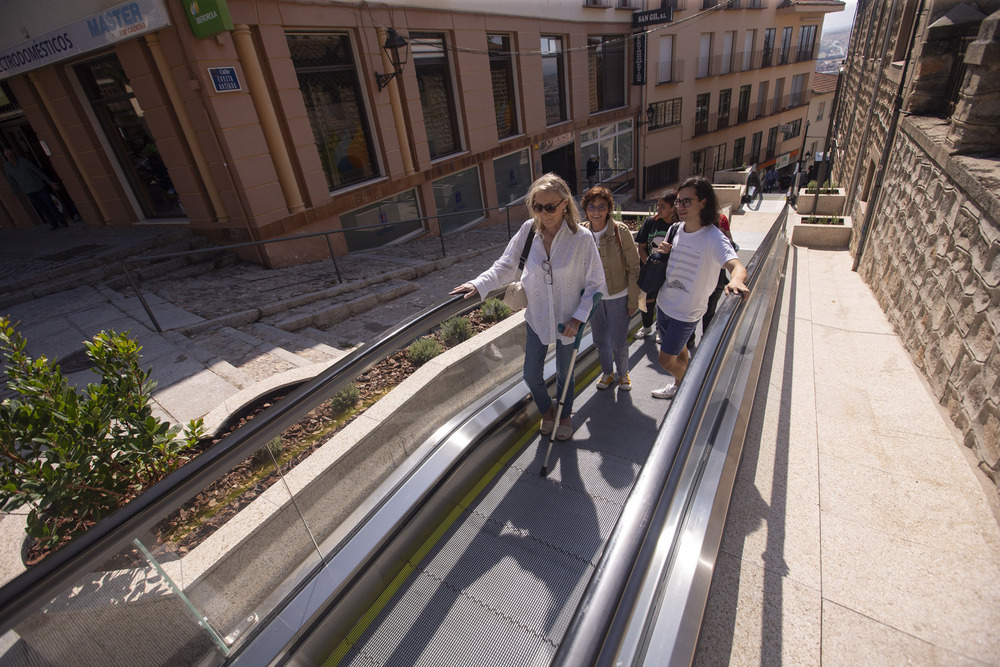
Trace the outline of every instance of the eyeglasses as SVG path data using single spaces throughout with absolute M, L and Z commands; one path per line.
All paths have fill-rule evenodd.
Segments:
M 694 200 L 690 198 L 686 198 L 682 199 L 676 199 L 675 202 L 676 206 L 682 206 L 686 208 L 690 207 L 690 206 Z
M 587 206 L 587 210 L 593 212 L 605 212 L 608 210 L 608 206 L 602 203 L 600 204 L 590 204 Z
M 553 285 L 552 270 L 551 263 L 547 260 L 543 260 L 541 266 L 546 272 L 544 276 L 544 282 L 549 285 Z
M 533 203 L 531 206 L 532 211 L 536 213 L 540 213 L 544 211 L 551 214 L 555 212 L 565 201 L 565 198 L 557 203 L 544 205 Z

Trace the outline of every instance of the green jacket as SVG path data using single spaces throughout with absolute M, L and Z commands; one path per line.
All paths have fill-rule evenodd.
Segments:
M 639 254 L 631 232 L 626 225 L 620 222 L 615 222 L 614 227 L 608 226 L 598 242 L 598 249 L 604 270 L 607 287 L 610 296 L 628 288 L 627 308 L 634 309 L 638 308 L 639 289 L 637 283 L 639 271 Z M 585 228 L 590 229 L 590 222 L 585 220 L 581 223 Z

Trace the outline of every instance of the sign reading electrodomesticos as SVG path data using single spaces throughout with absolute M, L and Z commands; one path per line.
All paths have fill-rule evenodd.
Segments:
M 0 79 L 45 67 L 60 61 L 94 51 L 147 32 L 157 30 L 170 25 L 169 17 L 161 0 L 130 0 L 107 10 L 77 20 L 13 46 L 0 51 Z
M 194 35 L 200 38 L 210 37 L 222 32 L 233 29 L 233 23 L 230 16 L 226 0 L 181 0 L 190 26 Z

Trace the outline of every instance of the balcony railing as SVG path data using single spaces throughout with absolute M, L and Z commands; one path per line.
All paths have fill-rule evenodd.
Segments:
M 818 45 L 811 46 L 813 47 L 800 48 L 796 51 L 795 62 L 797 63 L 816 59 L 817 57 Z
M 658 84 L 678 83 L 683 81 L 684 62 L 683 58 L 679 60 L 675 59 L 669 62 L 657 62 L 656 65 L 655 79 Z
M 767 4 L 766 0 L 743 0 L 746 9 L 767 9 Z
M 710 124 L 710 120 L 714 120 L 714 115 L 710 117 L 706 116 L 701 118 L 696 117 L 694 123 L 694 136 L 697 136 L 708 133 L 714 129 Z

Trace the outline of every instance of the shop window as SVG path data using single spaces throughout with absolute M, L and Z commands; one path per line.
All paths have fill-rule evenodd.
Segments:
M 482 193 L 478 167 L 473 167 L 433 181 L 432 186 L 438 215 L 440 230 L 444 233 L 454 231 L 484 217 Z
M 565 63 L 561 37 L 549 36 L 541 36 L 543 87 L 545 99 L 546 121 L 549 126 L 567 120 L 566 106 L 565 71 Z
M 682 98 L 675 98 L 670 100 L 655 102 L 650 105 L 653 111 L 648 120 L 650 130 L 658 129 L 680 124 L 681 122 Z
M 529 152 L 527 148 L 520 151 L 498 158 L 493 161 L 497 200 L 502 205 L 510 204 L 525 197 L 531 182 L 531 170 Z
M 511 37 L 507 35 L 489 34 L 487 39 L 498 136 L 501 139 L 517 134 L 519 130 L 517 104 L 511 43 Z
M 302 96 L 329 189 L 333 191 L 379 176 L 379 170 L 373 142 L 349 36 L 341 33 L 287 33 L 286 38 Z
M 410 33 L 411 47 L 430 155 L 434 159 L 459 151 L 461 146 L 452 80 L 445 44 L 444 35 L 437 33 Z
M 622 35 L 588 36 L 588 69 L 590 88 L 590 112 L 594 113 L 624 106 L 626 73 L 624 39 Z
M 422 230 L 423 228 L 419 221 L 420 215 L 415 190 L 409 190 L 392 196 L 380 201 L 340 215 L 341 226 L 345 231 L 344 237 L 349 250 L 355 252 L 382 246 L 390 242 Z

